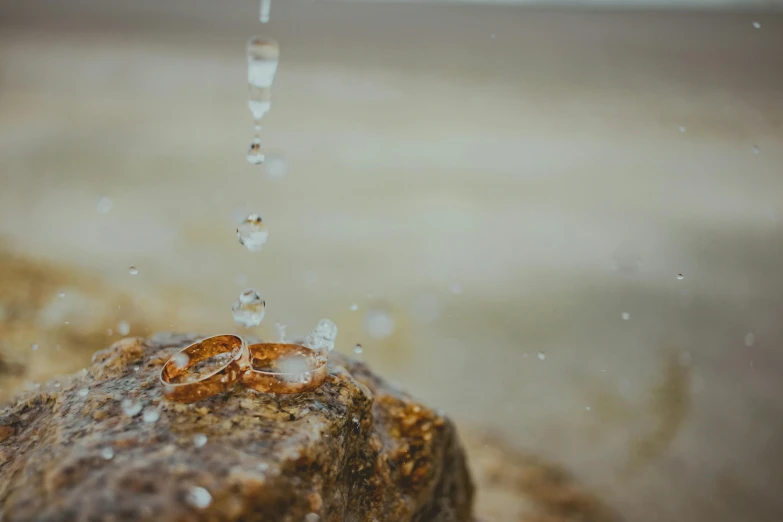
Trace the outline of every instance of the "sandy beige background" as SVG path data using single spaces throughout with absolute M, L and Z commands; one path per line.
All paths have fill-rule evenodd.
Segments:
M 2 5 L 0 19 L 0 236 L 7 250 L 85 271 L 117 291 L 127 292 L 166 328 L 211 333 L 234 330 L 229 307 L 244 286 L 254 286 L 266 297 L 268 313 L 260 335 L 274 335 L 274 322 L 287 323 L 289 334 L 304 333 L 321 317 L 331 317 L 340 327 L 340 349 L 347 352 L 359 341 L 373 367 L 469 426 L 482 426 L 502 435 L 510 444 L 563 463 L 630 520 L 771 521 L 781 519 L 783 397 L 781 313 L 783 309 L 783 16 L 766 13 L 552 11 L 506 6 L 371 5 L 294 1 L 274 4 L 271 24 L 259 26 L 256 2 L 35 2 Z M 244 43 L 255 32 L 277 37 L 283 52 L 264 136 L 268 150 L 284 158 L 287 174 L 276 180 L 244 160 L 252 129 L 246 102 Z M 261 212 L 270 229 L 269 243 L 260 254 L 249 254 L 235 241 L 235 221 L 248 212 Z M 390 313 L 396 328 L 387 339 L 373 339 L 362 325 L 378 309 Z M 68 357 L 42 345 L 34 357 Z M 100 197 L 113 201 L 109 213 L 97 212 Z M 79 322 L 78 306 L 66 320 Z

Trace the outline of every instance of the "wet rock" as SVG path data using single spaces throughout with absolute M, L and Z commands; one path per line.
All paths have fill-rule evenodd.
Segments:
M 194 340 L 194 336 L 159 335 L 149 340 L 126 339 L 96 354 L 90 369 L 55 388 L 47 386 L 21 397 L 0 415 L 0 521 L 128 520 L 319 521 L 467 522 L 471 520 L 473 489 L 460 442 L 451 421 L 386 384 L 362 364 L 331 353 L 328 379 L 320 389 L 299 395 L 271 397 L 237 386 L 228 392 L 194 404 L 171 403 L 162 397 L 157 372 L 170 355 Z M 144 406 L 143 414 L 127 415 L 122 406 L 130 401 Z M 195 434 L 205 435 L 205 444 L 193 443 Z

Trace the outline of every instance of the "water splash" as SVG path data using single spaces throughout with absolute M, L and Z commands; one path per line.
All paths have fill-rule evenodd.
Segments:
M 304 345 L 312 349 L 322 355 L 332 351 L 333 350 L 338 331 L 337 327 L 334 322 L 328 319 L 321 319 L 318 323 L 315 328 L 305 339 Z

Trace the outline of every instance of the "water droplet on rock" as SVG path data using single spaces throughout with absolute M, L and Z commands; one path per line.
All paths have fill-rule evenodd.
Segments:
M 208 439 L 206 435 L 200 433 L 193 435 L 193 443 L 195 447 L 202 447 L 207 443 Z
M 160 414 L 158 410 L 152 407 L 147 407 L 149 408 L 145 408 L 142 417 L 143 422 L 148 423 L 155 423 L 160 419 Z
M 261 216 L 254 214 L 250 214 L 237 228 L 237 235 L 239 242 L 251 252 L 255 252 L 260 251 L 263 246 L 266 242 L 268 238 L 268 232 Z
M 247 328 L 258 326 L 263 320 L 265 313 L 265 302 L 254 289 L 247 289 L 241 294 L 239 298 L 232 307 L 232 314 L 235 322 Z
M 139 413 L 142 409 L 142 404 L 133 400 L 129 399 L 124 399 L 121 403 L 122 410 L 125 416 L 133 417 Z
M 101 451 L 101 457 L 105 460 L 111 460 L 114 456 L 114 452 L 112 448 L 106 447 L 108 448 L 103 448 Z
M 187 501 L 190 505 L 199 509 L 203 509 L 207 507 L 211 504 L 212 500 L 212 496 L 205 488 L 196 486 L 191 488 L 187 496 Z
M 78 395 L 82 397 L 86 397 L 89 393 L 89 389 L 87 388 L 81 388 L 81 389 L 77 391 Z
M 190 362 L 190 357 L 186 353 L 180 352 L 173 356 L 172 361 L 172 365 L 176 368 L 182 370 L 186 369 Z

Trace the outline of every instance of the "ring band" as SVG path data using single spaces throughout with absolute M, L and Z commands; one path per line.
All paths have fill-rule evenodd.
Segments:
M 312 349 L 300 344 L 288 343 L 259 343 L 248 346 L 249 364 L 246 370 L 240 378 L 242 384 L 257 391 L 266 393 L 287 394 L 301 393 L 319 387 L 325 380 L 328 372 L 325 358 Z
M 204 399 L 228 389 L 239 380 L 249 364 L 245 342 L 241 337 L 231 334 L 223 334 L 209 337 L 192 344 L 180 351 L 168 360 L 161 370 L 160 378 L 165 396 L 176 401 L 190 403 Z M 206 375 L 195 374 L 195 378 L 186 379 L 187 374 L 194 374 L 190 370 L 201 362 L 222 354 L 229 354 L 229 360 L 216 369 L 210 369 Z

